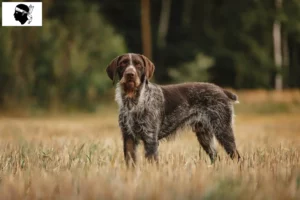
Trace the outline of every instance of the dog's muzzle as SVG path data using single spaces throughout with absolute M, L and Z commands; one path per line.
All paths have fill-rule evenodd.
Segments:
M 127 68 L 124 73 L 124 79 L 125 77 L 126 82 L 135 81 L 136 73 L 136 72 L 135 68 L 130 66 L 130 67 Z

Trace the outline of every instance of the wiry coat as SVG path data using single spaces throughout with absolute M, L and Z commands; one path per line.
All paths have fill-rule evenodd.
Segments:
M 146 157 L 157 160 L 157 155 L 158 141 L 175 133 L 180 129 L 186 126 L 191 126 L 197 137 L 201 145 L 210 157 L 213 163 L 217 155 L 213 142 L 214 135 L 225 150 L 232 158 L 239 155 L 235 144 L 232 126 L 233 116 L 233 102 L 237 101 L 237 96 L 213 84 L 207 83 L 188 83 L 162 86 L 151 83 L 147 78 L 143 78 L 141 74 L 140 83 L 135 90 L 134 97 L 128 99 L 119 82 L 117 85 L 115 98 L 119 106 L 119 125 L 122 132 L 124 143 L 124 154 L 127 162 L 131 159 L 135 162 L 135 151 L 139 140 L 143 140 L 146 153 Z

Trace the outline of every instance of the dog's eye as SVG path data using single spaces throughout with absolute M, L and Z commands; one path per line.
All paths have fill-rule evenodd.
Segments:
M 129 61 L 125 60 L 121 62 L 120 65 L 121 66 L 123 67 L 127 65 L 129 63 L 127 62 Z
M 135 64 L 134 65 L 139 68 L 141 67 L 141 63 L 137 61 L 133 63 Z

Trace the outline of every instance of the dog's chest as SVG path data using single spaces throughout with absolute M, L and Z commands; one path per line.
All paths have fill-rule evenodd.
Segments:
M 125 131 L 126 129 L 126 134 L 129 134 L 135 136 L 135 137 L 142 136 L 146 127 L 147 127 L 147 123 L 144 116 L 146 114 L 142 112 L 135 112 L 127 110 L 123 110 L 120 115 L 120 125 Z
M 117 94 L 116 99 L 119 105 L 120 110 L 119 111 L 120 116 L 119 119 L 119 123 L 121 127 L 126 134 L 130 134 L 136 136 L 141 136 L 157 134 L 160 128 L 161 124 L 163 104 L 163 96 L 161 90 L 153 85 L 149 84 L 147 87 L 143 86 L 141 90 L 137 99 L 127 99 Z

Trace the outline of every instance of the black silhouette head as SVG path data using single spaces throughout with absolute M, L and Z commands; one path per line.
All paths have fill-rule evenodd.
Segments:
M 15 9 L 15 13 L 14 14 L 15 20 L 20 22 L 22 25 L 28 20 L 27 15 L 29 12 L 29 7 L 27 5 L 23 4 L 18 4 Z

